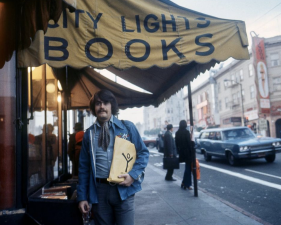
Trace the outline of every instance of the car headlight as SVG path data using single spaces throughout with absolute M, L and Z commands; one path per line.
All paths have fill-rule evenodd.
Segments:
M 249 150 L 249 147 L 247 146 L 241 146 L 240 148 L 240 152 L 247 151 Z
M 276 146 L 280 146 L 281 144 L 280 142 L 275 142 L 271 144 L 276 147 Z

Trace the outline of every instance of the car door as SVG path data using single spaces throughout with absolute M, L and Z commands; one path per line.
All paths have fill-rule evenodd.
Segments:
M 215 131 L 217 132 L 213 132 L 215 133 L 211 135 L 213 136 L 212 143 L 212 150 L 215 155 L 220 156 L 224 156 L 224 150 L 222 146 L 222 136 L 220 131 Z
M 205 131 L 207 132 L 203 132 L 200 138 L 200 144 L 201 150 L 206 150 L 208 153 L 210 150 L 210 143 L 209 136 L 209 132 Z

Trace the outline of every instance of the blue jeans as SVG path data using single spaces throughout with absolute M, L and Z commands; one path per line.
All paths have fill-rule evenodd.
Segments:
M 134 195 L 130 196 L 126 200 L 122 201 L 119 194 L 117 187 L 118 184 L 111 186 L 110 184 L 98 183 L 97 182 L 98 204 L 93 204 L 93 210 L 95 225 L 134 225 Z
M 191 163 L 185 163 L 185 170 L 182 183 L 185 185 L 183 186 L 190 187 L 192 185 L 191 172 Z

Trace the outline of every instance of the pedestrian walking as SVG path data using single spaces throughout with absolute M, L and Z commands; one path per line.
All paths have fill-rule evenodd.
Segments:
M 167 127 L 167 131 L 165 132 L 164 139 L 164 157 L 168 158 L 172 158 L 177 157 L 177 153 L 175 143 L 175 141 L 172 135 L 173 130 L 173 126 L 172 124 L 168 124 Z M 166 172 L 165 180 L 170 181 L 175 181 L 177 180 L 173 178 L 173 175 L 174 169 L 167 169 L 167 174 Z
M 142 140 L 134 124 L 129 121 L 121 121 L 115 117 L 118 112 L 118 105 L 114 95 L 109 90 L 100 90 L 94 94 L 90 101 L 90 108 L 93 114 L 97 118 L 94 124 L 86 130 L 83 138 L 79 161 L 79 183 L 77 187 L 77 199 L 79 203 L 79 208 L 82 213 L 86 215 L 90 208 L 91 203 L 93 209 L 95 225 L 134 225 L 134 197 L 135 193 L 141 190 L 141 184 L 144 178 L 144 172 L 148 162 L 149 152 Z M 111 183 L 107 181 L 110 171 L 114 147 L 114 142 L 116 135 L 130 141 L 135 145 L 137 157 L 132 170 L 125 174 L 120 174 L 119 178 L 124 178 L 124 181 L 118 184 Z
M 181 162 L 185 162 L 185 170 L 181 186 L 181 188 L 186 189 L 192 190 L 192 186 L 191 188 L 192 182 L 191 171 L 192 155 L 191 140 L 190 133 L 187 129 L 187 123 L 185 120 L 181 120 L 179 124 L 179 128 L 175 135 L 175 140 L 177 149 L 179 153 L 179 161 Z

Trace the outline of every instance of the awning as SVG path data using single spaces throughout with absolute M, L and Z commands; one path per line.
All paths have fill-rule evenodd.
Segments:
M 159 105 L 189 83 L 201 73 L 203 73 L 209 69 L 217 63 L 217 61 L 213 60 L 211 62 L 203 64 L 199 64 L 194 62 L 181 66 L 175 64 L 168 68 L 162 69 L 155 66 L 148 69 L 144 70 L 134 67 L 127 70 L 122 71 L 117 69 L 113 67 L 108 68 L 109 71 L 119 76 L 127 81 L 132 83 L 154 94 L 151 98 L 152 104 L 157 107 Z
M 64 10 L 57 24 L 50 22 L 46 34 L 40 31 L 36 33 L 33 43 L 29 48 L 18 53 L 18 67 L 25 67 L 38 66 L 46 63 L 54 68 L 61 68 L 68 66 L 77 69 L 91 67 L 100 69 L 105 68 L 126 80 L 152 93 L 153 97 L 149 103 L 156 106 L 186 85 L 201 73 L 209 69 L 217 63 L 232 57 L 239 60 L 249 59 L 248 43 L 244 21 L 222 19 L 197 12 L 181 7 L 168 0 L 144 0 L 140 1 L 130 0 L 94 0 L 90 1 L 82 0 L 77 2 L 77 8 L 74 14 Z M 80 72 L 69 76 L 69 79 L 76 79 Z
M 167 68 L 175 64 L 181 66 L 194 62 L 202 64 L 212 60 L 223 61 L 231 57 L 238 59 L 249 59 L 247 38 L 245 25 L 243 21 L 221 19 L 190 10 L 179 6 L 168 0 L 143 0 L 139 1 L 131 0 L 94 0 L 90 1 L 82 0 L 77 2 L 77 9 L 74 14 L 64 10 L 57 24 L 50 22 L 46 34 L 39 31 L 29 49 L 19 52 L 18 67 L 38 66 L 46 63 L 55 68 L 60 68 L 68 65 L 75 68 L 83 68 L 89 66 L 96 68 L 107 68 L 111 66 L 122 71 L 134 67 L 142 69 L 147 69 L 154 66 L 161 68 Z
M 43 30 L 43 32 L 46 32 L 48 23 L 51 19 L 57 22 L 60 17 L 61 13 L 65 8 L 69 8 L 73 12 L 76 6 L 76 0 L 46 0 L 42 1 L 38 0 L 0 0 L 0 68 L 2 68 L 6 62 L 10 60 L 16 47 L 22 49 L 29 47 L 33 38 L 35 34 L 38 30 Z
M 88 67 L 80 70 L 69 68 L 67 72 L 67 76 L 72 78 L 67 81 L 69 96 L 68 109 L 85 109 L 89 108 L 89 102 L 94 93 L 102 89 L 106 89 L 110 90 L 115 96 L 117 100 L 120 109 L 124 109 L 130 107 L 135 107 L 148 106 L 154 103 L 155 95 L 151 94 L 142 93 L 123 86 L 115 82 L 110 80 L 99 73 L 92 68 Z M 53 69 L 54 73 L 57 78 L 61 80 L 65 79 L 65 70 L 61 69 Z M 62 82 L 64 85 L 66 82 Z M 66 89 L 65 85 L 63 88 Z

